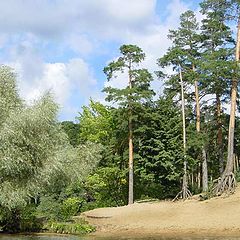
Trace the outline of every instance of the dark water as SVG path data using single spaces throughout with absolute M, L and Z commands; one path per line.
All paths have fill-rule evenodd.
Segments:
M 240 237 L 190 237 L 173 237 L 175 238 L 167 237 L 160 237 L 162 236 L 154 237 L 143 237 L 145 238 L 137 237 L 138 238 L 130 237 L 117 237 L 119 238 L 113 237 L 109 237 L 105 238 L 101 237 L 101 238 L 86 236 L 88 237 L 74 236 L 63 236 L 59 235 L 55 236 L 51 235 L 37 235 L 33 236 L 29 235 L 1 235 L 0 233 L 0 240 L 50 240 L 240 240 Z

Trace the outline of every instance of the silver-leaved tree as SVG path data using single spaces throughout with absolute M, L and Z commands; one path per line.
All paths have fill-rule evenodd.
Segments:
M 16 76 L 11 68 L 4 66 L 0 66 L 0 162 L 0 218 L 1 216 L 1 209 L 5 209 L 12 210 L 24 205 L 33 197 L 37 195 L 45 187 L 50 184 L 53 176 L 61 176 L 64 174 L 70 180 L 83 179 L 96 164 L 100 158 L 100 148 L 95 144 L 87 143 L 84 145 L 73 148 L 69 143 L 67 136 L 61 127 L 57 120 L 58 106 L 54 101 L 50 93 L 47 93 L 38 100 L 29 106 L 24 103 L 19 96 L 16 84 Z

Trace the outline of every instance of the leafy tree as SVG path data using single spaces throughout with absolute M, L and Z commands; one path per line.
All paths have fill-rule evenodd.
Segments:
M 50 96 L 46 95 L 34 105 L 30 107 L 21 108 L 13 110 L 11 113 L 3 124 L 0 130 L 0 150 L 1 182 L 0 187 L 1 191 L 0 198 L 0 205 L 11 209 L 15 208 L 19 205 L 25 204 L 28 197 L 34 195 L 43 182 L 47 182 L 47 180 L 54 169 L 60 167 L 59 159 L 56 158 L 67 146 L 66 136 L 60 129 L 57 123 L 56 118 L 57 105 L 52 100 Z
M 67 137 L 57 120 L 57 115 L 58 107 L 49 93 L 46 94 L 30 106 L 24 105 L 18 95 L 15 76 L 10 68 L 6 67 L 0 67 L 0 80 L 4 83 L 0 86 L 2 93 L 0 99 L 1 104 L 6 103 L 6 109 L 2 110 L 0 129 L 0 226 L 7 230 L 11 229 L 11 224 L 14 223 L 15 230 L 19 230 L 22 218 L 32 200 L 37 203 L 42 193 L 54 186 L 54 181 L 65 180 L 69 185 L 77 181 L 83 181 L 90 172 L 97 164 L 101 157 L 101 146 L 94 143 L 86 143 L 75 148 L 70 145 Z
M 79 144 L 79 134 L 80 128 L 79 124 L 75 123 L 71 121 L 65 121 L 61 122 L 61 125 L 63 129 L 66 133 L 68 135 L 68 139 L 69 139 L 71 145 L 75 147 Z
M 141 195 L 145 194 L 145 196 L 157 198 L 172 197 L 177 194 L 179 187 L 179 180 L 182 175 L 182 167 L 184 155 L 182 145 L 178 143 L 182 142 L 182 123 L 179 109 L 170 98 L 164 97 L 160 97 L 158 100 L 146 108 L 146 112 L 139 120 L 141 124 L 136 131 L 137 140 L 136 148 L 137 152 L 135 170 L 138 179 L 138 183 L 136 187 L 138 191 L 138 197 L 141 198 Z
M 104 145 L 109 142 L 110 139 L 112 134 L 113 124 L 113 119 L 111 109 L 98 102 L 94 102 L 91 98 L 89 106 L 84 106 L 82 107 L 83 111 L 82 112 L 78 118 L 80 125 L 80 131 L 79 137 L 81 142 L 89 141 L 103 144 Z
M 14 71 L 14 70 L 7 66 L 1 64 L 0 69 L 0 110 L 1 108 L 0 117 L 0 126 L 3 124 L 10 113 L 11 112 L 22 106 L 22 101 L 19 96 L 18 91 L 16 84 L 16 75 Z

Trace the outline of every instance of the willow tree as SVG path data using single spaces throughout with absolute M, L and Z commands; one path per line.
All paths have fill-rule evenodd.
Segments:
M 106 87 L 103 91 L 108 94 L 106 100 L 111 102 L 115 102 L 122 108 L 127 111 L 128 123 L 128 136 L 129 158 L 129 191 L 128 204 L 132 204 L 134 202 L 133 187 L 133 177 L 134 169 L 133 171 L 134 149 L 133 143 L 134 127 L 134 120 L 137 116 L 138 112 L 137 113 L 138 106 L 151 98 L 154 92 L 150 88 L 150 82 L 152 81 L 152 77 L 150 73 L 145 69 L 136 69 L 137 65 L 143 61 L 145 57 L 145 55 L 142 50 L 142 49 L 135 45 L 121 45 L 120 50 L 121 56 L 117 58 L 117 60 L 110 63 L 104 68 L 104 72 L 107 76 L 107 79 L 110 80 L 115 77 L 118 76 L 119 79 L 128 83 L 126 88 L 118 89 L 119 88 Z M 128 77 L 124 77 L 124 73 L 126 73 Z
M 4 123 L 6 119 L 12 111 L 14 111 L 20 107 L 22 106 L 22 101 L 19 96 L 17 87 L 16 82 L 16 74 L 13 69 L 7 66 L 1 64 L 0 69 L 0 126 Z
M 57 106 L 48 94 L 41 99 L 32 106 L 18 108 L 11 112 L 2 125 L 0 129 L 0 173 L 1 177 L 0 188 L 0 206 L 10 209 L 15 209 L 19 206 L 25 205 L 29 198 L 33 197 L 45 183 L 46 185 L 49 178 L 55 170 L 61 168 L 62 164 L 59 158 L 65 152 L 68 145 L 67 137 L 61 130 L 56 118 Z

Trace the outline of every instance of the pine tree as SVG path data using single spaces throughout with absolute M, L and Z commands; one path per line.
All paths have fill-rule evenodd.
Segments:
M 194 84 L 195 93 L 196 125 L 196 129 L 199 134 L 200 130 L 200 105 L 199 100 L 198 79 L 198 75 L 196 71 L 197 66 L 200 53 L 199 52 L 199 45 L 198 24 L 196 20 L 195 16 L 193 12 L 189 10 L 181 15 L 180 20 L 180 27 L 176 30 L 170 30 L 170 33 L 168 37 L 172 40 L 173 45 L 163 57 L 158 60 L 159 65 L 163 67 L 170 65 L 177 69 L 180 65 L 180 78 L 182 80 L 180 85 L 181 89 L 181 92 L 189 86 L 193 86 Z M 167 82 L 168 85 L 170 85 L 171 92 L 175 87 L 179 94 L 180 91 L 178 82 L 179 78 L 171 77 Z M 182 92 L 182 103 L 187 94 L 184 90 L 184 96 Z M 205 170 L 203 176 L 207 176 L 207 169 L 205 166 Z M 183 189 L 187 189 L 187 185 L 185 182 L 183 185 Z M 181 111 L 185 111 L 185 106 L 183 106 Z M 186 167 L 184 163 L 184 172 L 186 172 Z M 204 162 L 206 167 L 206 158 L 204 158 Z M 182 121 L 185 122 L 185 116 Z M 207 154 L 203 154 L 204 157 Z M 183 192 L 188 192 L 184 190 Z M 190 98 L 191 92 L 189 96 Z
M 230 18 L 237 19 L 237 31 L 235 51 L 235 60 L 234 75 L 231 84 L 231 104 L 230 117 L 228 135 L 228 148 L 227 161 L 225 169 L 214 188 L 214 193 L 218 195 L 224 192 L 232 192 L 235 190 L 236 184 L 235 176 L 233 171 L 234 167 L 234 142 L 235 120 L 236 111 L 237 95 L 238 86 L 239 70 L 240 46 L 240 14 L 239 10 L 240 6 L 240 0 L 231 0 L 229 1 L 223 1 L 221 6 L 223 10 L 225 20 Z
M 202 46 L 201 77 L 202 87 L 204 90 L 205 94 L 215 95 L 215 116 L 217 128 L 217 136 L 216 136 L 218 148 L 218 158 L 220 175 L 223 171 L 224 166 L 223 151 L 223 144 L 222 121 L 222 103 L 229 91 L 230 82 L 232 77 L 232 55 L 233 41 L 230 28 L 225 24 L 227 1 L 223 0 L 220 1 L 206 0 L 200 4 L 201 10 L 205 17 L 202 21 L 201 31 L 202 41 Z
M 144 60 L 145 56 L 141 48 L 135 45 L 121 45 L 120 50 L 121 56 L 115 61 L 111 62 L 108 66 L 104 68 L 104 72 L 107 76 L 108 80 L 110 80 L 119 72 L 127 72 L 128 78 L 128 86 L 123 89 L 118 89 L 110 87 L 106 87 L 104 90 L 108 95 L 106 99 L 107 101 L 114 102 L 118 103 L 119 107 L 127 110 L 128 125 L 128 129 L 129 137 L 128 135 L 129 155 L 129 198 L 128 203 L 132 204 L 134 200 L 133 197 L 133 154 L 134 150 L 133 145 L 133 140 L 134 120 L 137 114 L 136 110 L 146 101 L 150 99 L 153 95 L 153 91 L 150 88 L 150 82 L 152 81 L 152 77 L 150 73 L 145 69 L 136 69 L 137 65 Z

